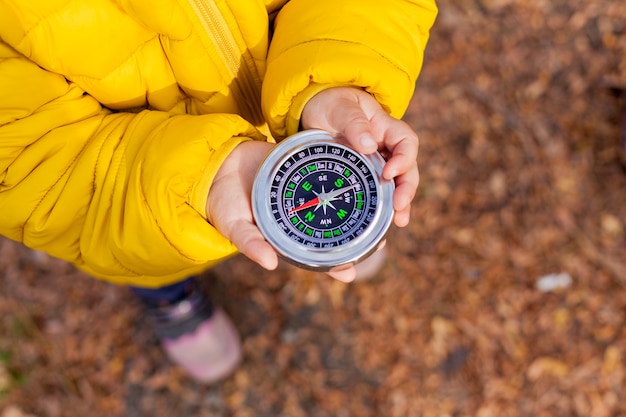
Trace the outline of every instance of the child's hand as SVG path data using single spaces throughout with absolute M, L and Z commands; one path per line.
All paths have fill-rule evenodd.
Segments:
M 271 150 L 274 145 L 270 143 L 250 141 L 242 143 L 234 149 L 219 169 L 211 187 L 207 201 L 206 208 L 208 220 L 217 230 L 234 244 L 240 252 L 266 269 L 273 270 L 278 266 L 278 256 L 254 223 L 250 198 L 256 172 L 262 160 Z M 346 282 L 353 281 L 356 274 L 353 265 L 336 269 L 328 274 L 334 278 Z
M 396 188 L 394 194 L 393 203 L 395 212 L 394 223 L 401 228 L 409 223 L 411 203 L 416 194 L 419 178 L 417 159 L 419 141 L 417 135 L 408 124 L 389 115 L 371 95 L 357 88 L 342 87 L 327 89 L 315 95 L 306 105 L 302 114 L 301 123 L 304 129 L 318 128 L 331 132 L 341 133 L 357 151 L 367 154 L 379 150 L 388 157 L 383 173 L 385 179 L 395 180 Z
M 409 125 L 388 115 L 373 97 L 364 91 L 353 88 L 333 88 L 320 92 L 307 103 L 302 115 L 302 126 L 306 129 L 316 128 L 341 133 L 356 150 L 366 154 L 380 150 L 389 156 L 383 172 L 385 178 L 395 180 L 396 188 L 394 195 L 395 224 L 400 227 L 407 226 L 409 219 L 411 202 L 414 198 L 419 181 L 417 163 L 418 137 Z M 221 166 L 210 190 L 206 208 L 208 220 L 246 256 L 268 270 L 274 270 L 278 263 L 276 252 L 265 240 L 253 221 L 250 198 L 254 177 L 260 163 L 273 146 L 269 143 L 250 141 L 238 145 Z M 329 272 L 331 276 L 342 281 L 353 281 L 356 271 L 352 265 Z
M 271 270 L 276 269 L 278 262 L 277 255 L 274 250 L 265 240 L 260 231 L 254 223 L 251 205 L 251 193 L 256 172 L 264 157 L 269 153 L 273 146 L 270 142 L 247 141 L 237 146 L 226 159 L 220 168 L 211 186 L 206 205 L 206 211 L 209 221 L 217 230 L 234 244 L 240 252 L 266 269 Z
M 206 211 L 209 222 L 224 236 L 234 244 L 240 252 L 267 270 L 274 270 L 278 264 L 277 254 L 264 238 L 254 222 L 251 205 L 251 193 L 256 172 L 263 159 L 271 150 L 274 145 L 264 142 L 251 141 L 242 143 L 234 149 L 221 166 L 211 186 L 206 206 Z M 356 272 L 353 266 L 338 268 L 328 274 L 337 279 L 346 282 L 353 281 Z
M 221 166 L 211 186 L 206 206 L 206 211 L 209 221 L 217 230 L 234 244 L 240 252 L 267 270 L 274 270 L 278 264 L 277 254 L 264 238 L 254 222 L 251 205 L 251 192 L 256 172 L 262 160 L 271 150 L 274 145 L 264 142 L 251 141 L 242 143 L 235 148 Z M 334 278 L 346 282 L 353 281 L 357 272 L 353 266 L 336 268 L 328 274 Z

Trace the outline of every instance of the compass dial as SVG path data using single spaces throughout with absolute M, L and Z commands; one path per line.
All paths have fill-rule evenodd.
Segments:
M 257 224 L 267 240 L 288 261 L 310 269 L 326 270 L 336 266 L 357 262 L 374 251 L 390 225 L 393 214 L 392 202 L 393 182 L 382 179 L 383 158 L 378 154 L 365 156 L 353 150 L 338 139 L 323 131 L 312 130 L 299 133 L 281 142 L 264 161 L 259 170 L 253 191 L 253 210 Z

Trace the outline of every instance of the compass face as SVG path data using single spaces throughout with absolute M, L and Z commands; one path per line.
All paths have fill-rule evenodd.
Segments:
M 383 179 L 381 174 L 384 161 L 378 154 L 365 156 L 353 150 L 326 132 L 314 130 L 300 133 L 281 142 L 266 159 L 259 170 L 253 192 L 253 209 L 257 224 L 266 238 L 284 258 L 302 267 L 322 270 L 357 261 L 368 255 L 375 249 L 389 227 L 393 213 L 391 201 L 394 183 Z
M 336 144 L 328 143 L 306 147 L 285 159 L 273 180 L 270 196 L 273 217 L 284 233 L 296 242 L 315 248 L 330 248 L 345 244 L 362 234 L 374 218 L 378 197 L 376 180 L 368 166 L 352 151 Z

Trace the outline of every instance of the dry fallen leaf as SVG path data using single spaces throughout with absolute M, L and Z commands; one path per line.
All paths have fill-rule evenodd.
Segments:
M 564 377 L 568 375 L 569 371 L 569 366 L 560 360 L 548 357 L 540 357 L 533 361 L 528 368 L 526 374 L 530 381 L 534 381 L 544 376 Z
M 19 407 L 15 406 L 9 406 L 4 409 L 4 410 L 0 416 L 1 417 L 35 417 L 34 415 L 23 412 Z
M 388 237 L 389 262 L 376 281 L 345 285 L 283 263 L 275 272 L 264 271 L 243 256 L 236 256 L 201 275 L 202 287 L 229 313 L 243 337 L 245 357 L 241 369 L 223 383 L 208 387 L 195 383 L 168 363 L 148 322 L 127 290 L 94 280 L 63 263 L 0 238 L 0 362 L 10 369 L 10 383 L 0 382 L 1 417 L 45 416 L 49 417 L 198 416 L 352 416 L 606 417 L 626 415 L 626 315 L 626 176 L 619 160 L 621 121 L 626 115 L 626 1 L 590 1 L 461 0 L 442 4 L 426 52 L 423 69 L 404 119 L 419 133 L 420 186 L 411 209 L 411 222 L 404 228 L 391 227 Z

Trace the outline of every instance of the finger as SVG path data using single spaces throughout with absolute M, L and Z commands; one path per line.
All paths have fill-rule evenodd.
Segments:
M 345 100 L 338 110 L 329 115 L 329 121 L 333 130 L 341 133 L 354 149 L 367 155 L 378 150 L 378 144 L 374 137 L 371 124 L 369 119 L 358 102 Z
M 257 263 L 262 267 L 268 270 L 275 270 L 278 264 L 278 258 L 276 253 L 273 248 L 269 245 L 255 225 L 244 221 L 239 221 L 232 229 L 231 242 L 237 247 L 239 251 L 253 261 Z
M 409 224 L 410 220 L 410 206 L 405 209 L 397 211 L 395 211 L 393 220 L 395 225 L 398 227 L 405 227 Z
M 417 136 L 413 134 L 403 135 L 401 140 L 393 139 L 386 139 L 385 144 L 388 150 L 391 151 L 391 155 L 386 164 L 383 171 L 383 177 L 389 180 L 399 175 L 407 172 L 417 166 L 417 160 L 419 144 Z
M 250 241 L 246 248 L 246 250 L 241 252 L 250 259 L 258 264 L 266 270 L 274 270 L 278 265 L 278 258 L 272 247 L 263 239 L 255 239 Z
M 357 151 L 364 153 L 374 153 L 378 147 L 372 131 L 370 119 L 376 111 L 382 111 L 380 105 L 367 93 L 359 89 L 348 87 L 344 88 L 340 87 L 325 90 L 319 93 L 308 102 L 303 112 L 301 121 L 304 129 L 317 128 L 342 134 Z
M 409 206 L 415 197 L 419 183 L 419 172 L 417 166 L 413 166 L 409 171 L 395 178 L 394 205 L 394 210 L 401 210 Z
M 419 174 L 416 166 L 406 174 L 396 177 L 395 181 L 396 185 L 393 197 L 393 204 L 395 213 L 394 222 L 398 227 L 405 227 L 409 222 L 411 205 L 416 195 L 417 187 L 419 183 Z
M 354 281 L 356 277 L 356 270 L 353 265 L 345 266 L 334 268 L 326 273 L 333 278 L 342 282 L 347 283 Z

